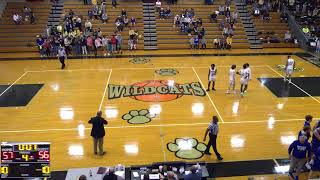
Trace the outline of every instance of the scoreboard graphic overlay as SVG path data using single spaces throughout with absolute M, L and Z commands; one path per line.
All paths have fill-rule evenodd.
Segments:
M 15 142 L 14 143 L 10 142 L 1 142 L 1 178 L 21 178 L 26 177 L 43 178 L 50 177 L 50 143 L 46 142 L 32 142 L 24 143 L 26 142 L 21 143 Z

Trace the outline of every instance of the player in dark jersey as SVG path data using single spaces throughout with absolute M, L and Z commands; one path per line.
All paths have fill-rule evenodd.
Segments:
M 311 136 L 311 127 L 309 126 L 304 126 L 302 130 L 299 131 L 298 136 L 298 137 L 303 135 L 307 137 L 307 140 L 308 142 Z
M 313 157 L 312 160 L 313 158 L 313 163 L 311 167 L 311 169 L 309 173 L 308 179 L 312 179 L 314 175 L 315 171 L 316 172 L 318 176 L 320 173 L 320 146 L 314 153 Z

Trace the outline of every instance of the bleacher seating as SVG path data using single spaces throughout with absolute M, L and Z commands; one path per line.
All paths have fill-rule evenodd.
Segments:
M 214 1 L 214 5 L 205 5 L 204 1 L 188 0 L 179 0 L 177 5 L 170 6 L 172 13 L 172 17 L 161 21 L 158 17 L 158 14 L 156 14 L 157 24 L 157 31 L 158 49 L 185 49 L 189 48 L 189 41 L 190 37 L 185 34 L 180 32 L 177 28 L 173 27 L 173 19 L 176 14 L 180 12 L 181 9 L 188 9 L 193 8 L 196 16 L 202 18 L 203 26 L 206 31 L 207 48 L 213 48 L 213 39 L 216 38 L 221 37 L 222 32 L 219 28 L 219 24 L 222 19 L 224 19 L 224 15 L 218 15 L 218 23 L 210 23 L 210 15 L 214 10 L 218 10 L 219 5 L 225 4 L 225 0 L 220 0 Z M 236 28 L 234 32 L 232 48 L 249 48 L 249 44 L 244 31 L 240 18 L 239 18 L 237 23 L 235 24 Z M 236 7 L 233 2 L 231 5 L 231 12 L 234 12 Z M 162 6 L 165 7 L 167 6 L 163 0 L 162 2 Z
M 280 22 L 280 13 L 278 12 L 269 12 L 271 19 L 269 22 L 264 22 L 261 18 L 261 16 L 257 18 L 252 17 L 254 20 L 254 22 L 257 32 L 260 33 L 259 38 L 263 38 L 267 35 L 264 33 L 269 32 L 274 32 L 273 36 L 277 37 L 280 41 L 279 43 L 263 43 L 263 48 L 290 48 L 297 47 L 299 46 L 293 43 L 285 43 L 284 40 L 284 36 L 285 32 L 289 30 L 288 24 L 284 22 Z M 248 9 L 251 10 L 253 6 L 249 5 L 248 5 Z
M 108 21 L 105 25 L 99 20 L 93 20 L 92 23 L 93 29 L 101 28 L 103 35 L 111 35 L 116 29 L 115 23 L 115 19 L 121 14 L 121 10 L 124 9 L 127 11 L 128 18 L 135 17 L 136 19 L 136 26 L 132 29 L 137 29 L 139 33 L 143 35 L 143 24 L 142 1 L 123 1 L 119 0 L 121 1 L 117 1 L 118 4 L 116 8 L 112 8 L 111 1 L 107 1 L 106 11 L 108 16 Z M 64 11 L 67 12 L 71 9 L 74 11 L 75 15 L 82 15 L 82 22 L 84 23 L 87 18 L 88 20 L 88 10 L 92 10 L 93 5 L 83 5 L 82 1 L 74 0 L 69 0 L 64 2 Z M 123 42 L 122 47 L 124 49 L 128 49 L 129 27 L 126 27 L 121 34 L 123 38 Z M 138 42 L 137 48 L 142 50 L 144 44 L 143 37 Z M 61 18 L 61 22 L 63 21 L 64 13 Z
M 0 52 L 34 52 L 38 51 L 36 46 L 35 39 L 37 34 L 43 34 L 47 25 L 48 17 L 50 11 L 51 3 L 47 0 L 39 1 L 22 3 L 16 2 L 9 2 L 4 12 L 0 22 Z M 34 13 L 36 18 L 35 24 L 31 24 L 28 22 L 23 22 L 22 24 L 18 25 L 15 24 L 12 19 L 13 13 L 18 12 L 23 17 L 23 7 L 25 6 L 30 7 Z

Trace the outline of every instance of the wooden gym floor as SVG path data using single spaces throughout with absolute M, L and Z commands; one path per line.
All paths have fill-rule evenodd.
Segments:
M 319 107 L 320 103 L 319 95 L 314 97 L 304 90 L 303 86 L 294 84 L 290 85 L 306 96 L 300 97 L 286 97 L 278 98 L 264 85 L 256 78 L 281 78 L 283 73 L 276 65 L 285 64 L 286 55 L 271 55 L 269 56 L 233 56 L 183 57 L 165 57 L 143 58 L 91 59 L 67 60 L 67 66 L 65 70 L 60 70 L 58 60 L 0 61 L 0 85 L 39 84 L 45 84 L 41 88 L 26 106 L 14 107 L 0 107 L 0 141 L 51 141 L 52 170 L 65 170 L 69 168 L 88 167 L 119 164 L 132 165 L 146 164 L 154 162 L 180 160 L 184 158 L 200 161 L 216 162 L 215 156 L 203 156 L 202 146 L 204 132 L 213 114 L 220 118 L 220 133 L 218 139 L 218 149 L 226 161 L 287 158 L 287 147 L 296 137 L 297 133 L 303 125 L 303 119 L 306 114 L 311 114 L 317 119 L 320 115 Z M 205 87 L 192 89 L 193 94 L 180 96 L 171 94 L 128 97 L 122 97 L 110 99 L 112 92 L 107 85 L 142 85 L 149 80 L 157 86 L 160 79 L 162 83 L 189 84 L 194 83 Z M 250 63 L 254 79 L 250 82 L 247 95 L 242 98 L 237 94 L 225 95 L 228 84 L 228 71 L 231 64 L 236 64 L 238 70 L 246 62 Z M 109 122 L 107 127 L 104 147 L 107 153 L 104 157 L 93 155 L 92 142 L 90 135 L 90 125 L 86 123 L 100 108 Z M 300 70 L 294 73 L 294 77 L 318 77 L 320 73 L 319 68 L 293 55 Z M 208 68 L 211 63 L 216 63 L 218 71 L 216 85 L 217 91 L 201 95 L 206 88 Z M 8 86 L 0 96 L 11 93 L 13 86 Z M 235 88 L 239 90 L 239 78 Z M 184 140 L 176 142 L 176 138 L 184 138 Z M 201 144 L 193 148 L 194 143 Z

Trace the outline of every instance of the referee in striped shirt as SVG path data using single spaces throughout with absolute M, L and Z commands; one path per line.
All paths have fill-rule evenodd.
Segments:
M 218 160 L 223 160 L 223 159 L 217 150 L 216 143 L 216 141 L 219 129 L 218 124 L 218 118 L 217 116 L 213 116 L 212 118 L 212 122 L 209 125 L 205 133 L 205 135 L 203 141 L 206 141 L 206 138 L 209 132 L 209 141 L 207 145 L 207 149 L 205 150 L 204 154 L 209 155 L 211 155 L 211 153 L 209 152 L 211 145 L 216 155 Z

